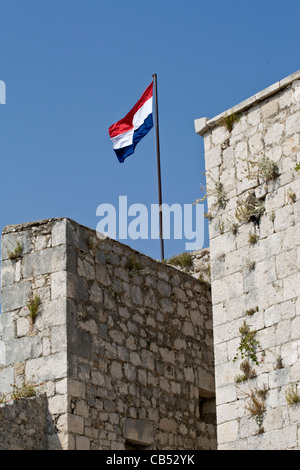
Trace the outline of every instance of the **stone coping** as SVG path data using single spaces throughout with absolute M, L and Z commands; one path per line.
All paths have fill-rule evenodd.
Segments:
M 226 111 L 218 115 L 211 119 L 204 117 L 194 120 L 195 127 L 195 131 L 198 135 L 203 136 L 210 130 L 219 124 L 222 118 L 228 115 L 235 113 L 237 114 L 243 112 L 249 108 L 253 106 L 281 90 L 282 89 L 292 84 L 296 80 L 300 80 L 300 70 L 279 81 L 259 92 L 245 100 Z
M 31 221 L 17 224 L 13 224 L 5 226 L 2 231 L 2 236 L 11 234 L 20 233 L 29 229 L 36 227 L 42 226 L 48 224 L 54 224 L 57 222 L 65 220 L 69 222 L 75 226 L 86 230 L 96 235 L 96 230 L 79 223 L 72 219 L 68 217 L 52 217 L 54 218 L 43 219 L 35 221 Z M 112 238 L 108 237 L 103 238 L 103 241 L 107 240 L 113 245 L 121 246 L 127 249 L 134 254 L 147 260 L 151 263 L 156 263 L 162 267 L 162 270 L 166 268 L 172 271 L 172 270 L 180 273 L 184 276 L 186 276 L 194 281 L 196 280 L 191 274 L 184 271 L 178 267 L 161 261 L 161 260 L 153 258 L 145 253 L 140 252 L 129 245 L 123 243 L 118 240 Z M 209 249 L 207 247 L 190 253 L 193 255 L 201 257 L 201 253 L 204 256 Z M 0 305 L 0 315 L 1 313 L 1 303 Z M 0 264 L 1 262 L 1 256 L 0 258 Z

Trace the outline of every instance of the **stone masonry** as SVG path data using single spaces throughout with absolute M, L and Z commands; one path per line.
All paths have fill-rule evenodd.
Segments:
M 196 132 L 204 138 L 210 244 L 217 414 L 218 449 L 300 449 L 300 269 L 300 174 L 298 165 L 300 161 L 300 71 L 275 84 L 213 119 L 202 118 L 195 121 Z
M 0 450 L 45 450 L 47 447 L 47 403 L 45 395 L 28 398 L 21 398 L 17 400 L 13 400 L 5 405 L 0 405 Z
M 19 435 L 12 431 L 20 428 L 15 423 L 9 438 L 9 416 L 20 416 L 11 408 L 21 406 L 11 400 L 14 391 L 30 386 L 36 393 L 37 397 L 27 398 L 32 408 L 36 402 L 35 427 L 25 414 L 16 422 L 27 427 L 28 431 L 24 436 L 23 449 L 31 448 L 33 430 L 39 448 L 75 450 L 170 449 L 216 449 L 214 362 L 210 288 L 191 276 L 173 267 L 149 258 L 114 240 L 97 238 L 96 232 L 65 218 L 60 218 L 6 227 L 2 235 L 2 312 L 0 319 L 0 415 L 5 417 L 5 443 L 13 448 L 23 447 Z M 41 397 L 45 397 L 44 416 L 41 410 Z

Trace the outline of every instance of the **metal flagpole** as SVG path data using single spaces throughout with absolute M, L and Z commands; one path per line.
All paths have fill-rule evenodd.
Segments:
M 161 175 L 160 158 L 160 150 L 159 133 L 158 110 L 158 105 L 157 82 L 157 74 L 153 74 L 154 93 L 155 103 L 155 113 L 156 135 L 157 161 L 158 183 L 159 209 L 159 214 L 160 232 L 161 254 L 161 261 L 165 260 L 164 259 L 164 251 L 163 228 L 162 205 Z

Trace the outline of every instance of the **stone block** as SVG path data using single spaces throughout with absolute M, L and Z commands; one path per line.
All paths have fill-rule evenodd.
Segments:
M 266 119 L 271 117 L 277 114 L 278 112 L 279 105 L 278 103 L 278 99 L 274 98 L 275 99 L 272 99 L 261 107 L 262 115 L 263 119 Z
M 32 248 L 32 239 L 31 230 L 24 230 L 26 231 L 14 232 L 12 231 L 8 233 L 3 233 L 1 241 L 1 256 L 3 261 L 9 259 L 9 253 L 14 251 L 18 242 L 22 247 L 21 254 L 22 256 L 30 252 Z
M 268 128 L 266 133 L 264 137 L 264 142 L 266 146 L 270 145 L 274 146 L 274 144 L 278 144 L 281 140 L 284 132 L 284 124 L 279 123 L 275 123 L 269 127 Z
M 26 336 L 22 337 L 16 338 L 6 342 L 6 363 L 11 364 L 20 362 L 31 359 L 32 357 L 36 357 L 41 355 L 42 349 L 42 344 L 36 336 L 30 337 Z
M 223 423 L 218 426 L 218 444 L 221 444 L 235 441 L 238 437 L 238 423 L 236 420 L 232 421 L 233 420 Z
M 11 261 L 2 261 L 1 266 L 1 286 L 3 287 L 7 285 L 13 284 L 15 281 L 15 267 L 16 263 Z
M 125 439 L 133 443 L 147 446 L 152 444 L 154 436 L 153 426 L 151 422 L 145 419 L 141 419 L 123 418 L 123 435 Z
M 215 167 L 216 167 L 221 164 L 221 159 L 222 155 L 221 146 L 214 146 L 210 151 L 206 153 L 205 157 L 206 165 L 206 171 L 208 171 Z M 209 184 L 209 181 L 207 181 L 207 184 Z
M 34 359 L 29 359 L 26 363 L 25 372 L 27 380 L 29 383 L 38 378 L 41 382 L 42 381 L 54 380 L 63 378 L 67 376 L 67 357 L 66 352 L 59 352 L 50 356 L 43 357 L 39 357 Z
M 23 277 L 31 277 L 66 270 L 66 246 L 57 246 L 59 247 L 49 248 L 40 252 L 31 253 L 24 258 L 23 265 Z
M 9 341 L 10 339 L 14 338 L 15 332 L 15 328 L 13 318 L 13 312 L 2 312 L 0 316 L 0 338 L 5 342 Z
M 60 414 L 64 415 L 67 412 L 68 408 L 68 402 L 67 395 L 56 395 L 52 397 L 49 397 L 48 402 L 48 408 L 50 413 L 53 414 Z
M 11 393 L 13 388 L 11 384 L 14 384 L 14 365 L 10 366 L 8 366 L 4 368 L 0 368 L 0 393 L 5 394 Z
M 287 136 L 296 134 L 299 132 L 300 124 L 300 111 L 296 112 L 298 113 L 293 114 L 286 119 L 286 134 Z
M 84 433 L 84 419 L 83 417 L 72 414 L 69 414 L 68 419 L 68 432 L 81 435 Z
M 2 289 L 2 312 L 6 312 L 16 310 L 25 307 L 31 293 L 32 285 L 29 281 L 23 281 L 16 284 L 4 286 Z
M 61 245 L 66 244 L 66 240 L 67 228 L 66 230 L 67 224 L 67 219 L 63 219 L 58 221 L 53 225 L 51 234 L 52 236 L 52 247 L 55 247 Z
M 159 428 L 163 431 L 171 433 L 176 433 L 177 431 L 177 426 L 175 421 L 171 419 L 166 418 L 162 418 L 159 423 Z

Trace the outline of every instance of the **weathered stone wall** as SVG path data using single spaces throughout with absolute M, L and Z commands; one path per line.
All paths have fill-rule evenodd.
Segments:
M 300 250 L 300 173 L 295 170 L 300 154 L 300 73 L 298 72 L 266 89 L 225 113 L 210 120 L 202 118 L 195 122 L 196 132 L 204 137 L 205 155 L 208 193 L 208 208 L 212 286 L 217 413 L 218 449 L 300 449 L 300 404 L 290 404 L 286 397 L 294 390 L 294 402 L 300 395 Z M 234 114 L 232 130 L 224 126 Z
M 49 426 L 47 432 L 49 449 L 68 448 L 67 422 L 68 410 L 67 385 L 67 302 L 62 287 L 66 279 L 68 263 L 67 256 L 68 245 L 58 240 L 55 219 L 9 227 L 3 230 L 1 248 L 2 255 L 1 272 L 1 294 L 2 312 L 0 318 L 0 364 L 5 365 L 0 370 L 0 392 L 9 397 L 16 387 L 20 388 L 26 385 L 35 385 L 36 393 L 46 393 L 48 401 L 47 407 L 49 414 L 48 418 Z M 32 321 L 27 304 L 35 293 L 40 297 L 40 303 L 36 320 Z M 18 245 L 22 248 L 19 256 L 12 255 Z
M 0 404 L 0 450 L 45 450 L 47 446 L 47 424 L 46 401 L 44 396 L 29 398 L 23 398 L 12 401 L 6 404 Z
M 214 367 L 210 289 L 192 277 L 174 268 L 153 260 L 111 239 L 99 239 L 94 231 L 67 219 L 52 219 L 39 222 L 7 227 L 2 235 L 2 313 L 0 320 L 0 392 L 10 394 L 13 386 L 20 387 L 24 384 L 34 384 L 38 393 L 45 393 L 47 397 L 47 448 L 52 449 L 123 449 L 135 446 L 154 449 L 210 449 L 216 447 L 214 387 Z M 37 293 L 40 303 L 35 320 L 31 320 L 28 299 Z M 18 243 L 22 248 L 15 258 L 11 255 Z
M 73 447 L 112 449 L 124 449 L 125 441 L 160 449 L 183 449 L 210 448 L 215 445 L 215 429 L 210 413 L 214 415 L 214 408 L 204 416 L 199 406 L 199 394 L 208 393 L 210 400 L 214 395 L 212 330 L 209 289 L 184 273 L 142 255 L 110 239 L 99 241 L 95 236 L 94 232 L 67 222 L 72 230 L 68 240 L 74 251 L 74 269 L 68 283 L 68 311 L 70 316 L 68 325 L 70 382 L 69 393 L 72 410 L 72 418 L 69 429 Z M 143 433 L 143 439 L 135 438 L 138 429 Z M 207 407 L 212 403 L 207 399 Z

